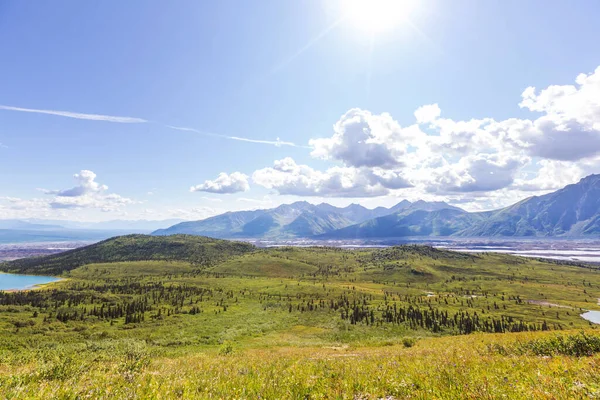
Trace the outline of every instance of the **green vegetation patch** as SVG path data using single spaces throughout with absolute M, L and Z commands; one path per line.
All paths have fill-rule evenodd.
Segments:
M 256 249 L 252 244 L 214 239 L 200 236 L 186 235 L 161 236 L 138 235 L 128 235 L 109 239 L 95 244 L 50 256 L 21 259 L 2 264 L 0 270 L 7 272 L 19 273 L 56 275 L 88 264 L 127 261 L 167 260 L 178 261 L 187 261 L 202 267 L 211 266 L 230 257 L 247 253 Z
M 186 236 L 165 237 L 127 236 L 59 255 L 2 265 L 6 271 L 21 265 L 30 272 L 43 273 L 58 267 L 62 280 L 32 291 L 0 292 L 0 397 L 104 398 L 367 398 L 461 398 L 465 392 L 472 398 L 498 397 L 521 398 L 533 387 L 542 392 L 551 386 L 555 398 L 575 398 L 597 394 L 589 362 L 596 363 L 600 345 L 595 326 L 579 317 L 584 310 L 599 309 L 600 272 L 592 267 L 575 266 L 496 254 L 469 255 L 439 250 L 424 246 L 403 246 L 380 250 L 343 250 L 332 248 L 288 248 L 258 249 L 246 244 Z M 577 385 L 577 375 L 586 376 L 585 390 Z M 532 368 L 544 369 L 547 379 L 541 379 Z M 561 365 L 548 365 L 548 356 Z M 100 257 L 103 246 L 112 250 Z

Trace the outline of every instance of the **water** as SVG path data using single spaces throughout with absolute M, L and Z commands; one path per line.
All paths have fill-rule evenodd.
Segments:
M 600 324 L 600 311 L 588 311 L 580 315 L 582 318 L 596 324 Z
M 44 276 L 19 275 L 13 274 L 6 274 L 0 273 L 0 290 L 19 290 L 30 289 L 37 285 L 58 281 L 59 279 L 54 277 Z

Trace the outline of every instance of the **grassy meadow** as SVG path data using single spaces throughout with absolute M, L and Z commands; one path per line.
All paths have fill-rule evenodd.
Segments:
M 418 246 L 404 246 L 380 250 L 343 250 L 332 248 L 292 248 L 258 249 L 220 241 L 188 242 L 188 237 L 172 238 L 165 251 L 165 243 L 142 237 L 129 237 L 118 242 L 101 242 L 102 252 L 95 248 L 0 266 L 6 272 L 55 271 L 63 280 L 35 290 L 0 294 L 0 397 L 12 399 L 47 398 L 191 398 L 339 399 L 468 398 L 600 398 L 599 362 L 600 336 L 595 327 L 578 316 L 585 310 L 600 310 L 600 271 L 593 268 L 494 254 L 464 254 Z M 128 260 L 126 253 L 138 240 L 145 247 Z

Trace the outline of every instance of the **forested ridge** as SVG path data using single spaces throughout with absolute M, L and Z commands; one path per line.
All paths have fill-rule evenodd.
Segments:
M 240 255 L 255 250 L 254 246 L 248 243 L 227 241 L 200 236 L 188 235 L 175 235 L 164 237 L 134 234 L 112 238 L 84 247 L 49 256 L 21 259 L 8 262 L 0 265 L 0 270 L 15 273 L 59 275 L 87 264 L 111 262 L 153 260 L 172 260 L 187 261 L 198 266 L 211 266 L 230 257 Z

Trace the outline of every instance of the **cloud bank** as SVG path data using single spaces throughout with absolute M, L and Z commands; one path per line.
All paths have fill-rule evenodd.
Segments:
M 541 90 L 531 87 L 523 91 L 518 106 L 532 112 L 532 118 L 512 118 L 501 120 L 490 118 L 459 120 L 443 117 L 439 104 L 422 105 L 414 113 L 415 120 L 412 125 L 402 126 L 388 113 L 375 114 L 370 111 L 356 108 L 348 111 L 334 124 L 332 136 L 310 140 L 311 156 L 316 159 L 326 160 L 339 165 L 322 170 L 298 164 L 290 157 L 274 162 L 273 166 L 257 170 L 252 175 L 252 180 L 257 184 L 280 194 L 291 194 L 300 196 L 341 197 L 372 197 L 393 195 L 402 197 L 409 193 L 418 193 L 424 197 L 429 193 L 457 203 L 467 203 L 482 199 L 490 208 L 499 202 L 512 201 L 514 197 L 552 190 L 573 182 L 590 173 L 600 172 L 600 66 L 594 72 L 577 76 L 574 85 L 553 85 Z
M 96 174 L 89 170 L 82 170 L 73 176 L 77 184 L 72 188 L 54 190 L 38 189 L 48 197 L 28 199 L 13 197 L 0 197 L 0 215 L 5 218 L 18 217 L 47 216 L 58 216 L 57 212 L 72 210 L 95 210 L 103 212 L 114 212 L 121 211 L 124 207 L 138 202 L 114 193 L 107 193 L 108 186 L 96 182 Z

